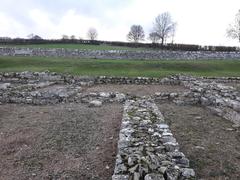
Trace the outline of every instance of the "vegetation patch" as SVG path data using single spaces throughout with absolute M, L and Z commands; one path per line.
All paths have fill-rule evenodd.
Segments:
M 115 46 L 102 44 L 98 45 L 90 44 L 74 44 L 68 43 L 70 44 L 60 43 L 54 43 L 50 44 L 28 44 L 10 45 L 0 45 L 0 46 L 4 47 L 8 47 L 27 48 L 44 48 L 51 49 L 58 48 L 71 49 L 88 50 L 127 50 L 131 51 L 140 50 L 144 50 L 148 48 L 145 48 L 141 47 L 137 48 L 124 46 Z
M 180 73 L 197 76 L 240 76 L 240 61 L 234 60 L 158 60 L 154 61 L 140 60 L 107 60 L 85 59 L 63 58 L 30 57 L 0 57 L 0 71 L 4 72 L 15 71 L 43 71 L 47 70 L 62 73 L 68 73 L 76 75 L 83 75 L 98 76 L 102 75 L 109 76 L 123 76 L 136 77 L 140 76 L 149 77 L 162 77 L 174 74 Z

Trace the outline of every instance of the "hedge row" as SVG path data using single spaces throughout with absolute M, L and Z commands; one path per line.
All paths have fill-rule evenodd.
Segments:
M 109 41 L 104 41 L 86 40 L 66 39 L 53 40 L 39 39 L 0 39 L 0 45 L 19 45 L 40 44 L 70 44 L 68 43 L 75 44 L 81 44 L 96 45 L 107 44 L 105 45 L 120 46 L 128 47 L 141 48 L 151 48 L 165 50 L 170 50 L 191 51 L 209 51 L 232 52 L 239 51 L 240 49 L 237 47 L 217 46 L 204 46 L 188 44 L 167 44 L 163 45 L 155 43 L 136 43 Z

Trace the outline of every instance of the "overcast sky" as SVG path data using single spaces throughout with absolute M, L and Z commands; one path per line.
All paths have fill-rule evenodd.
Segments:
M 73 35 L 77 37 L 86 38 L 86 32 L 91 27 L 95 27 L 98 31 L 99 35 L 98 39 L 102 40 L 121 41 L 126 41 L 126 37 L 131 25 L 136 24 L 142 25 L 147 35 L 151 31 L 155 17 L 159 14 L 168 11 L 172 16 L 173 20 L 177 22 L 177 28 L 175 40 L 176 43 L 182 43 L 208 45 L 235 45 L 239 46 L 238 40 L 231 40 L 226 37 L 226 30 L 229 24 L 233 22 L 235 15 L 240 8 L 240 0 L 0 0 L 0 36 L 21 37 L 25 37 L 31 33 L 37 34 L 44 38 L 61 38 L 62 34 Z

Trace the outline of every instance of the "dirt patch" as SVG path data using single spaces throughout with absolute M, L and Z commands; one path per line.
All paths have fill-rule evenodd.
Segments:
M 214 115 L 207 109 L 201 107 L 195 106 L 178 106 L 172 103 L 166 102 L 158 102 L 159 109 L 163 114 L 166 120 L 180 145 L 181 150 L 190 160 L 190 166 L 195 169 L 198 179 L 216 179 L 220 180 L 227 179 L 240 179 L 240 129 L 234 128 L 232 127 L 232 123 Z
M 188 90 L 184 87 L 182 86 L 160 85 L 96 85 L 92 87 L 86 89 L 87 92 L 114 92 L 127 93 L 133 95 L 137 95 L 141 96 L 146 95 L 152 95 L 156 92 L 183 92 Z
M 82 180 L 91 179 L 102 180 L 109 179 L 113 173 L 117 148 L 117 144 L 122 115 L 122 108 L 120 104 L 105 105 L 99 108 L 89 108 L 82 104 L 71 104 L 48 106 L 38 106 L 16 105 L 9 104 L 5 105 L 0 105 L 0 177 L 5 180 L 16 179 L 78 179 Z

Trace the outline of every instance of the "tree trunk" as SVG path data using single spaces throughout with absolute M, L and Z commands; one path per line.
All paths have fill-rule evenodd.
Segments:
M 164 42 L 164 38 L 161 38 L 161 44 L 163 47 Z

